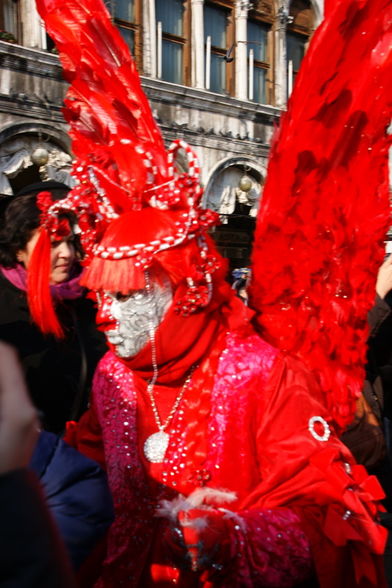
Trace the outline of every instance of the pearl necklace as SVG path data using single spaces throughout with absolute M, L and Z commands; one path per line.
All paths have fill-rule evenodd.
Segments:
M 151 321 L 149 328 L 149 336 L 151 345 L 153 374 L 152 378 L 147 386 L 147 391 L 158 432 L 152 434 L 145 440 L 143 449 L 146 459 L 152 463 L 162 463 L 170 441 L 170 437 L 166 430 L 172 421 L 184 395 L 189 386 L 196 365 L 192 368 L 182 387 L 177 396 L 166 420 L 162 423 L 154 396 L 154 389 L 156 381 L 158 377 L 158 370 L 156 346 L 155 333 L 155 326 Z M 146 291 L 151 291 L 151 285 L 149 273 L 145 270 Z

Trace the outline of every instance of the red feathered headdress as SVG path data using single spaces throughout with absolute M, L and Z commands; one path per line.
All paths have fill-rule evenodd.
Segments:
M 95 166 L 78 162 L 74 171 L 79 177 L 79 184 L 66 199 L 51 206 L 47 214 L 54 217 L 66 208 L 76 212 L 81 232 L 80 237 L 86 256 L 84 263 L 86 267 L 82 284 L 92 290 L 104 290 L 126 294 L 131 290 L 144 287 L 144 271 L 157 264 L 164 268 L 174 284 L 186 279 L 188 291 L 182 312 L 188 314 L 206 306 L 210 302 L 212 291 L 212 273 L 226 266 L 208 235 L 208 229 L 219 222 L 218 214 L 201 207 L 202 189 L 199 182 L 199 172 L 195 155 L 187 144 L 179 140 L 174 142 L 165 155 L 167 159 L 166 178 L 163 183 L 161 175 L 157 178 L 153 169 L 138 198 L 128 193 L 128 201 L 124 199 L 119 203 L 105 180 L 101 169 Z M 178 174 L 174 167 L 174 156 L 180 148 L 187 154 L 189 166 L 188 173 Z M 116 183 L 114 192 L 116 196 L 119 187 Z M 146 167 L 150 159 L 145 158 Z
M 78 183 L 66 200 L 50 208 L 51 215 L 67 206 L 77 214 L 81 231 L 81 242 L 86 255 L 84 263 L 87 268 L 83 283 L 93 290 L 107 290 L 125 293 L 144 283 L 143 272 L 156 262 L 176 266 L 168 261 L 171 254 L 177 261 L 179 249 L 185 254 L 185 247 L 190 246 L 192 254 L 187 255 L 188 262 L 180 262 L 181 270 L 171 272 L 188 281 L 189 299 L 183 308 L 185 313 L 208 304 L 211 292 L 212 274 L 220 264 L 219 256 L 206 234 L 209 228 L 218 222 L 218 215 L 201 207 L 202 189 L 200 185 L 197 159 L 189 146 L 181 140 L 175 141 L 167 150 L 153 116 L 128 48 L 100 0 L 71 0 L 63 5 L 39 0 L 37 5 L 49 33 L 56 42 L 66 77 L 71 83 L 65 102 L 64 115 L 70 125 L 73 151 L 77 157 L 72 174 Z M 185 153 L 188 163 L 188 172 L 179 174 L 174 163 L 179 150 Z

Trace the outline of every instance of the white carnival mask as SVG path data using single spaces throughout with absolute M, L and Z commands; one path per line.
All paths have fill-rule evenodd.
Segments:
M 116 326 L 105 333 L 109 341 L 115 348 L 116 354 L 122 358 L 129 358 L 137 355 L 153 335 L 171 304 L 173 299 L 172 289 L 169 280 L 162 283 L 153 282 L 145 289 L 134 291 L 127 297 L 115 295 L 111 293 L 107 294 L 112 301 L 110 305 L 110 313 L 116 322 Z

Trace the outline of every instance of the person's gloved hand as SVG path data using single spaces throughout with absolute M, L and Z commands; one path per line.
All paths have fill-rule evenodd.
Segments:
M 230 521 L 224 518 L 224 513 L 220 510 L 209 507 L 195 508 L 178 512 L 178 529 L 182 532 L 183 543 L 189 558 L 191 569 L 198 572 L 210 569 L 218 570 L 222 568 L 225 563 L 229 561 L 230 553 Z
M 176 567 L 190 569 L 198 573 L 205 571 L 209 574 L 213 572 L 219 572 L 224 568 L 228 568 L 231 557 L 233 535 L 232 531 L 235 514 L 223 508 L 236 500 L 236 494 L 226 490 L 205 487 L 198 488 L 187 497 L 180 495 L 171 501 L 163 500 L 156 515 L 166 520 L 163 540 Z M 240 517 L 236 518 L 241 526 Z

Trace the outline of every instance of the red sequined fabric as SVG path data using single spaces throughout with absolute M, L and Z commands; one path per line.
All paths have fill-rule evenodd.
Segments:
M 131 371 L 110 352 L 102 360 L 95 378 L 92 409 L 79 428 L 80 449 L 92 446 L 90 433 L 94 419 L 101 432 L 108 475 L 115 502 L 116 519 L 109 536 L 108 551 L 101 578 L 97 584 L 99 588 L 121 585 L 139 587 L 175 585 L 190 588 L 194 586 L 215 587 L 293 586 L 309 574 L 313 562 L 322 588 L 347 587 L 354 577 L 366 579 L 363 586 L 384 586 L 376 555 L 383 552 L 385 532 L 374 520 L 382 493 L 374 478 L 369 478 L 361 467 L 354 464 L 351 456 L 335 437 L 332 428 L 327 440 L 321 441 L 315 437 L 309 424 L 313 416 L 321 417 L 329 427 L 325 408 L 308 394 L 312 386 L 317 397 L 317 389 L 312 379 L 300 363 L 285 357 L 254 335 L 245 338 L 230 333 L 220 359 L 211 395 L 210 415 L 198 425 L 207 441 L 207 459 L 190 471 L 187 463 L 186 424 L 192 416 L 192 395 L 199 393 L 193 387 L 183 401 L 170 429 L 171 439 L 164 464 L 148 464 L 142 454 L 143 439 L 137 416 L 138 396 Z M 233 555 L 222 570 L 213 569 L 202 575 L 175 567 L 162 539 L 168 521 L 156 516 L 158 502 L 162 499 L 171 500 L 181 491 L 189 492 L 200 486 L 228 490 L 236 494 L 236 501 L 227 506 L 231 531 L 227 538 Z

